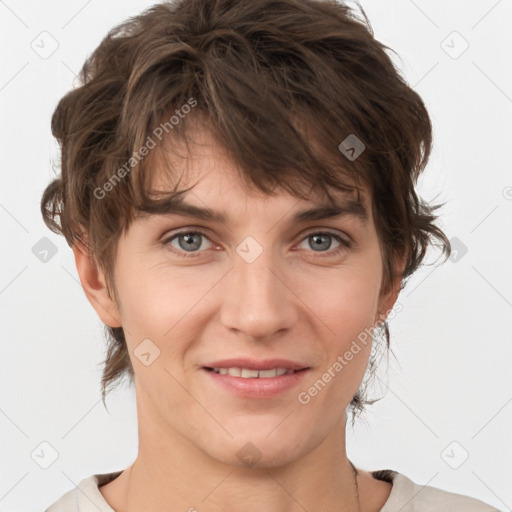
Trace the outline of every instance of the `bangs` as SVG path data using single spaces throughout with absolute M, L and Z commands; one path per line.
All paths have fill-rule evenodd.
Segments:
M 310 200 L 317 197 L 324 203 L 337 205 L 338 191 L 345 195 L 355 192 L 360 203 L 362 181 L 367 182 L 367 177 L 361 177 L 363 165 L 350 163 L 343 168 L 345 158 L 337 148 L 332 153 L 332 146 L 326 148 L 326 138 L 313 137 L 311 127 L 304 122 L 299 126 L 296 116 L 292 125 L 293 135 L 297 140 L 297 144 L 288 143 L 285 147 L 269 133 L 264 131 L 255 141 L 251 139 L 252 133 L 238 133 L 234 146 L 225 146 L 232 140 L 230 132 L 225 134 L 202 112 L 196 111 L 183 120 L 171 131 L 158 141 L 149 154 L 134 167 L 131 173 L 132 186 L 126 185 L 131 192 L 129 202 L 134 210 L 151 213 L 168 210 L 170 204 L 192 188 L 179 188 L 189 163 L 193 158 L 197 130 L 207 130 L 216 144 L 224 151 L 238 173 L 238 177 L 248 192 L 259 192 L 272 196 L 284 191 L 299 199 Z M 252 155 L 244 151 L 245 147 L 253 145 L 253 141 L 265 148 L 265 152 L 256 162 Z M 154 135 L 169 117 L 168 113 L 145 136 L 146 141 L 158 138 Z M 155 176 L 158 172 L 159 186 L 155 188 Z M 283 119 L 283 125 L 291 121 Z M 331 148 L 331 154 L 326 153 Z M 238 131 L 231 129 L 234 134 Z

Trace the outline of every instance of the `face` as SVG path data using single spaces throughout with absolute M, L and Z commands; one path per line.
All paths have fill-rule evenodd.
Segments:
M 179 439 L 192 451 L 238 467 L 247 462 L 246 455 L 268 466 L 284 464 L 306 454 L 334 434 L 363 378 L 371 349 L 371 338 L 362 344 L 361 338 L 394 303 L 397 291 L 379 297 L 382 280 L 382 259 L 368 196 L 362 194 L 368 215 L 367 223 L 350 213 L 320 220 L 295 219 L 297 212 L 321 206 L 318 199 L 300 200 L 284 192 L 271 196 L 249 191 L 240 183 L 232 163 L 206 132 L 196 131 L 193 158 L 189 158 L 182 181 L 183 188 L 196 184 L 183 198 L 186 204 L 223 213 L 224 221 L 196 217 L 184 212 L 138 217 L 118 244 L 115 278 L 120 304 L 107 304 L 103 294 L 91 302 L 106 324 L 124 326 L 135 377 L 140 430 Z M 155 168 L 153 189 L 168 190 L 163 174 Z M 174 166 L 185 169 L 185 161 L 173 156 Z M 120 321 L 114 324 L 107 309 Z M 338 193 L 340 203 L 348 198 Z

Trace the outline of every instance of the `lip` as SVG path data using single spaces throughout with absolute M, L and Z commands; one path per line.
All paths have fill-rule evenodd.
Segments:
M 307 365 L 292 361 L 283 359 L 273 359 L 259 360 L 240 358 L 215 361 L 206 364 L 201 370 L 215 384 L 239 397 L 248 398 L 266 399 L 278 396 L 295 387 L 302 381 L 310 369 Z M 228 368 L 230 367 L 266 370 L 276 368 L 285 368 L 289 370 L 295 370 L 295 373 L 268 378 L 247 378 L 218 374 L 207 368 Z
M 276 358 L 270 359 L 260 360 L 245 358 L 233 358 L 229 359 L 221 360 L 206 363 L 202 367 L 211 368 L 225 368 L 234 367 L 251 369 L 256 370 L 266 370 L 276 368 L 284 368 L 294 370 L 299 370 L 309 368 L 308 364 L 303 364 L 289 360 Z

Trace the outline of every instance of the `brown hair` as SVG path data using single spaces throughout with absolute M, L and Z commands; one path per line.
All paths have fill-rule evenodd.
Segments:
M 402 286 L 422 262 L 429 244 L 436 238 L 447 258 L 451 250 L 447 237 L 434 223 L 433 211 L 443 205 L 430 205 L 416 195 L 415 185 L 428 160 L 432 144 L 432 126 L 423 100 L 409 87 L 386 53 L 389 48 L 376 40 L 365 12 L 360 18 L 349 6 L 330 0 L 179 0 L 157 4 L 112 29 L 81 67 L 80 86 L 65 94 L 54 111 L 51 126 L 61 148 L 61 175 L 48 185 L 40 202 L 44 221 L 52 231 L 63 234 L 70 246 L 79 241 L 88 247 L 92 259 L 105 273 L 110 293 L 117 298 L 114 280 L 114 259 L 117 241 L 129 227 L 137 210 L 156 212 L 165 197 L 157 199 L 149 188 L 154 145 L 161 147 L 179 139 L 187 141 L 187 122 L 193 119 L 207 125 L 220 145 L 228 151 L 246 185 L 274 195 L 276 187 L 302 198 L 314 189 L 330 198 L 329 189 L 358 191 L 361 181 L 370 189 L 375 223 L 383 256 L 383 293 L 397 274 L 403 276 Z M 105 327 L 109 345 L 102 380 L 103 403 L 109 386 L 125 375 L 135 379 L 122 328 Z M 354 134 L 365 148 L 357 158 L 351 158 L 339 144 Z M 350 404 L 354 417 L 368 403 L 362 386 Z M 395 257 L 405 256 L 405 267 L 397 269 Z M 178 199 L 183 192 L 175 188 L 168 195 Z M 385 322 L 386 343 L 389 350 L 389 331 Z

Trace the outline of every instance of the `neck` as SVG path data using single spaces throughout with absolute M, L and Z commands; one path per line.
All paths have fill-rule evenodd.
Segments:
M 348 460 L 343 464 L 330 464 L 323 467 L 314 466 L 306 469 L 301 463 L 291 467 L 254 470 L 246 468 L 220 467 L 215 472 L 193 469 L 192 465 L 167 464 L 160 461 L 153 463 L 139 455 L 128 471 L 128 482 L 124 508 L 118 512 L 132 512 L 140 510 L 175 512 L 186 510 L 190 512 L 202 511 L 215 512 L 240 509 L 242 505 L 245 512 L 259 512 L 263 510 L 279 512 L 302 512 L 306 510 L 342 510 L 346 512 L 360 512 L 358 494 L 353 468 Z M 167 468 L 166 472 L 162 473 L 162 468 Z
M 119 512 L 133 512 L 143 510 L 154 512 L 202 511 L 219 512 L 243 508 L 244 512 L 297 512 L 307 510 L 338 510 L 346 512 L 360 512 L 360 503 L 354 469 L 346 454 L 345 439 L 346 415 L 342 413 L 336 426 L 326 438 L 311 451 L 300 457 L 283 464 L 250 467 L 228 464 L 213 458 L 201 451 L 187 439 L 175 431 L 148 410 L 139 410 L 139 453 L 133 465 L 123 473 L 123 487 L 118 490 L 122 497 L 115 510 Z M 138 402 L 138 408 L 145 407 Z

